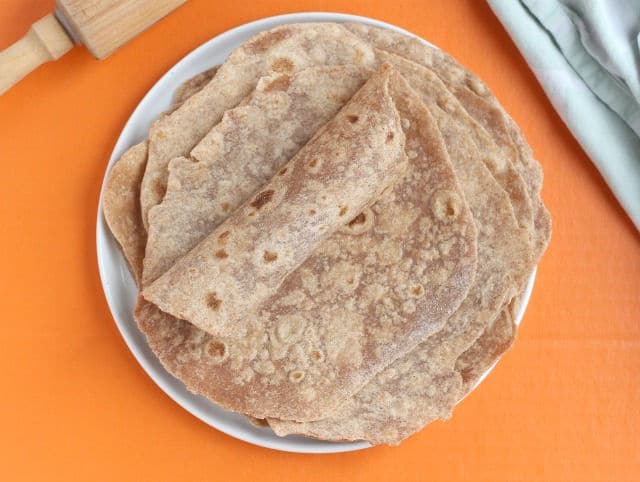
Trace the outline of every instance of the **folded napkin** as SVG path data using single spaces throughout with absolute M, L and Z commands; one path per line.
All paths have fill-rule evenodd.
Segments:
M 487 0 L 491 7 L 518 46 L 557 111 L 594 163 L 636 226 L 640 231 L 640 0 Z

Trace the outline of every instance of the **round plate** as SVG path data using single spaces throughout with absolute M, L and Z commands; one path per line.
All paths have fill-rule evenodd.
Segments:
M 151 123 L 170 106 L 174 92 L 184 81 L 201 72 L 223 62 L 232 50 L 254 35 L 282 24 L 306 22 L 357 22 L 385 28 L 412 35 L 407 31 L 383 22 L 359 16 L 329 13 L 300 13 L 267 18 L 249 23 L 228 31 L 208 41 L 183 58 L 154 85 L 137 107 L 126 124 L 113 150 L 103 182 L 97 218 L 97 250 L 99 271 L 108 304 L 117 325 L 127 345 L 144 370 L 165 393 L 186 410 L 207 424 L 233 437 L 259 446 L 286 451 L 304 453 L 333 453 L 351 451 L 370 447 L 366 442 L 339 443 L 325 442 L 299 436 L 278 437 L 269 428 L 259 428 L 252 425 L 241 415 L 224 410 L 206 399 L 189 392 L 182 383 L 167 372 L 149 348 L 144 335 L 138 330 L 133 314 L 137 290 L 117 243 L 108 229 L 102 211 L 102 205 L 104 186 L 109 170 L 128 148 L 146 138 Z M 529 281 L 516 322 L 519 323 L 529 300 L 535 276 L 535 271 Z

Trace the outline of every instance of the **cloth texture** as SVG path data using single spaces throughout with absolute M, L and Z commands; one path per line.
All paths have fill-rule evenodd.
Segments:
M 527 61 L 558 113 L 594 163 L 636 226 L 640 231 L 640 0 L 488 0 L 492 9 L 509 33 Z

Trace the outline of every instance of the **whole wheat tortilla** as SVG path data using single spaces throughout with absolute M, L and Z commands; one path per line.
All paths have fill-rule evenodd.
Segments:
M 381 74 L 373 77 L 340 112 L 275 176 L 258 190 L 255 195 L 158 279 L 143 289 L 142 296 L 167 313 L 190 322 L 214 336 L 243 337 L 257 307 L 274 294 L 285 278 L 306 260 L 315 249 L 338 229 L 372 203 L 401 176 L 406 167 L 405 141 L 399 118 L 392 101 L 384 92 L 386 85 L 377 79 Z M 283 93 L 272 100 L 273 109 L 278 111 L 290 98 Z
M 539 164 L 533 157 L 531 149 L 526 142 L 522 133 L 511 117 L 507 114 L 482 80 L 458 63 L 445 52 L 427 46 L 416 38 L 383 29 L 360 24 L 345 24 L 346 28 L 378 48 L 387 50 L 426 66 L 438 75 L 446 86 L 456 97 L 465 109 L 485 130 L 500 151 L 503 159 L 510 160 L 509 164 L 497 163 L 492 158 L 486 165 L 510 197 L 521 225 L 530 226 L 534 263 L 540 258 L 548 244 L 551 232 L 551 223 L 549 214 L 541 200 L 542 170 Z M 478 343 L 482 343 L 484 350 L 471 350 L 466 356 L 465 364 L 472 367 L 476 375 L 482 373 L 512 344 L 516 329 L 510 329 L 511 324 L 493 322 L 485 331 Z M 524 180 L 527 194 L 532 202 L 533 220 L 524 208 L 522 192 L 517 178 L 512 171 L 514 167 Z M 476 380 L 465 381 L 465 390 L 474 385 Z M 484 360 L 473 360 L 472 356 L 485 356 Z M 514 317 L 515 313 L 511 311 L 510 316 Z M 493 341 L 494 347 L 488 346 Z M 489 330 L 493 334 L 488 337 Z
M 540 164 L 535 160 L 522 132 L 513 120 L 504 110 L 490 90 L 477 76 L 454 60 L 451 56 L 440 50 L 427 46 L 416 38 L 385 29 L 357 23 L 348 23 L 343 26 L 376 47 L 406 58 L 427 67 L 437 74 L 466 110 L 479 124 L 483 126 L 502 154 L 502 158 L 511 162 L 494 165 L 493 159 L 489 159 L 487 165 L 502 186 L 510 195 L 521 223 L 529 224 L 535 260 L 539 259 L 547 247 L 551 233 L 551 222 L 549 214 L 540 197 L 542 182 L 542 170 Z M 513 165 L 524 182 L 530 201 L 530 208 L 523 202 L 519 182 L 509 166 Z
M 465 295 L 475 267 L 475 229 L 443 147 L 434 131 L 428 112 L 401 77 L 389 73 L 372 79 L 368 84 L 375 93 L 374 98 L 389 100 L 402 112 L 402 125 L 407 137 L 408 170 L 403 180 L 348 226 L 325 242 L 294 272 L 286 278 L 278 293 L 266 303 L 243 339 L 213 338 L 189 323 L 169 318 L 150 303 L 140 303 L 136 316 L 152 348 L 168 370 L 184 382 L 190 390 L 204 395 L 224 407 L 259 418 L 266 416 L 305 420 L 323 417 L 391 361 L 407 352 L 420 341 L 440 328 Z M 387 93 L 387 84 L 392 86 L 392 96 Z
M 461 399 L 472 391 L 480 379 L 485 373 L 513 344 L 517 331 L 512 310 L 507 306 L 502 310 L 497 318 L 492 322 L 476 340 L 473 345 L 460 355 L 456 361 L 455 369 L 460 375 L 462 386 Z
M 495 163 L 493 158 L 486 165 L 510 196 L 520 223 L 523 227 L 529 225 L 534 246 L 534 259 L 538 259 L 548 244 L 550 232 L 550 218 L 540 198 L 541 171 L 521 133 L 513 121 L 504 111 L 482 82 L 444 53 L 430 48 L 416 40 L 397 33 L 358 24 L 346 26 L 351 30 L 376 46 L 404 56 L 428 66 L 437 73 L 471 115 L 484 126 L 500 150 L 504 159 L 515 158 L 518 170 L 528 182 L 526 187 L 536 210 L 534 224 L 529 213 L 518 176 L 514 174 L 512 164 Z M 492 322 L 477 343 L 483 346 L 471 349 L 460 357 L 460 363 L 464 363 L 469 380 L 465 380 L 464 391 L 468 391 L 475 384 L 476 378 L 488 368 L 512 343 L 515 333 L 512 324 Z M 508 310 L 500 315 L 502 321 L 506 320 Z
M 119 244 L 137 285 L 140 286 L 142 275 L 142 263 L 146 241 L 146 232 L 142 223 L 139 204 L 140 183 L 143 176 L 147 153 L 147 142 L 144 141 L 129 148 L 114 165 L 109 174 L 104 188 L 103 211 L 107 223 L 113 235 Z
M 174 93 L 171 108 L 164 114 L 168 114 L 179 108 L 186 100 L 204 88 L 205 85 L 209 83 L 216 74 L 220 66 L 217 65 L 192 77 L 179 86 Z
M 143 275 L 143 260 L 147 238 L 146 231 L 142 221 L 140 206 L 140 187 L 145 168 L 147 157 L 147 142 L 144 141 L 129 148 L 114 165 L 108 176 L 104 191 L 103 211 L 107 224 L 120 246 L 136 284 L 140 287 Z M 178 88 L 174 94 L 172 105 L 167 112 L 174 110 L 189 97 L 199 91 L 215 74 L 218 67 L 214 67 L 187 80 Z
M 447 345 L 447 336 L 442 337 L 430 346 L 425 343 L 378 375 L 374 383 L 369 383 L 356 395 L 355 400 L 338 409 L 336 413 L 324 420 L 305 424 L 282 420 L 249 419 L 251 423 L 259 427 L 270 426 L 278 435 L 303 434 L 309 437 L 327 440 L 328 433 L 331 441 L 350 441 L 364 439 L 373 444 L 397 445 L 405 438 L 433 421 L 449 419 L 455 405 L 473 391 L 482 377 L 492 366 L 513 344 L 517 330 L 514 320 L 513 301 L 497 315 L 467 350 L 458 357 L 452 371 L 448 363 L 443 364 L 434 351 L 430 350 L 438 342 Z M 397 396 L 398 391 L 404 395 Z M 388 382 L 395 378 L 394 383 Z
M 262 78 L 253 93 L 237 107 L 226 112 L 220 123 L 211 130 L 192 151 L 190 158 L 175 158 L 169 165 L 168 187 L 163 201 L 149 211 L 149 230 L 144 265 L 143 282 L 145 286 L 156 279 L 201 241 L 269 179 L 304 146 L 317 130 L 337 113 L 370 76 L 372 71 L 358 66 L 325 66 L 306 69 L 292 74 L 274 74 Z M 246 127 L 251 119 L 251 130 Z
M 422 66 L 400 57 L 386 53 L 377 56 L 392 63 L 421 96 L 436 121 L 478 228 L 478 261 L 476 278 L 466 298 L 458 310 L 447 322 L 441 331 L 430 337 L 407 356 L 397 361 L 376 377 L 362 390 L 325 419 L 307 423 L 268 419 L 269 423 L 278 435 L 296 433 L 328 440 L 366 440 L 372 443 L 396 444 L 431 421 L 435 414 L 448 414 L 459 397 L 438 389 L 433 383 L 438 380 L 454 385 L 449 378 L 459 376 L 455 369 L 456 358 L 470 347 L 522 285 L 532 267 L 532 258 L 527 230 L 519 226 L 508 196 L 491 174 L 483 160 L 485 153 L 480 151 L 474 141 L 474 130 L 469 128 L 468 114 L 437 77 Z
M 505 153 L 491 138 L 483 128 L 465 110 L 459 112 L 457 121 L 462 124 L 478 149 L 482 154 L 481 158 L 485 165 L 499 184 L 509 196 L 514 213 L 521 227 L 533 231 L 533 216 L 531 204 L 524 182 Z M 404 75 L 411 77 L 410 83 L 416 84 L 420 82 L 429 84 L 441 79 L 420 64 L 414 63 L 405 58 L 380 49 L 376 49 L 376 56 L 381 61 L 391 61 L 402 66 Z M 433 103 L 441 109 L 450 110 L 454 107 L 448 104 L 442 95 L 432 95 Z M 446 88 L 443 83 L 438 82 L 438 86 L 432 91 L 437 92 L 445 92 Z
M 426 66 L 438 75 L 446 86 L 456 97 L 465 109 L 485 130 L 502 154 L 502 158 L 510 160 L 509 164 L 490 162 L 486 163 L 494 176 L 510 196 L 521 225 L 529 225 L 534 262 L 540 258 L 548 244 L 551 232 L 551 222 L 549 214 L 541 200 L 542 168 L 534 158 L 531 149 L 526 142 L 521 131 L 480 78 L 458 63 L 447 53 L 427 46 L 416 38 L 380 28 L 355 23 L 345 24 L 346 28 L 378 48 L 394 53 Z M 481 373 L 493 363 L 512 343 L 517 331 L 508 329 L 509 323 L 494 323 L 487 327 L 482 341 L 486 352 L 478 349 L 467 354 L 467 365 L 473 365 L 476 374 Z M 533 219 L 523 210 L 522 193 L 520 188 L 515 189 L 513 166 L 525 182 L 525 186 L 532 205 Z M 473 361 L 471 356 L 492 353 L 497 354 L 490 359 Z M 504 328 L 499 335 L 496 333 L 500 326 Z M 487 331 L 495 332 L 487 339 Z M 489 341 L 495 343 L 493 348 L 488 346 Z M 465 381 L 465 389 L 469 388 L 470 384 Z
M 485 354 L 488 351 L 476 350 L 472 347 L 464 353 L 458 358 L 458 364 L 456 368 L 461 371 L 465 371 L 469 377 L 468 380 L 472 380 L 474 376 L 470 376 L 471 373 L 481 373 L 482 369 L 478 368 L 481 366 L 486 366 L 492 363 Z M 470 108 L 470 101 L 464 99 L 464 95 L 468 95 L 468 92 L 464 92 L 465 90 L 474 92 L 480 88 L 474 90 L 474 86 L 469 83 L 466 87 L 464 85 L 458 86 L 459 91 L 451 87 L 456 85 L 442 76 L 437 69 L 432 67 L 443 79 L 450 90 L 452 90 L 461 101 L 463 105 L 472 115 L 473 118 L 479 122 L 489 131 L 488 124 L 486 120 L 483 122 L 482 116 L 486 116 L 488 115 L 496 117 L 500 122 L 500 115 L 496 114 L 497 110 L 495 110 L 482 113 L 482 104 L 478 104 L 481 106 L 475 111 L 473 111 L 473 104 Z M 432 377 L 436 386 L 449 387 L 453 387 L 456 389 L 443 389 L 442 393 L 443 393 L 442 399 L 448 398 L 445 394 L 449 393 L 449 400 L 454 400 L 460 396 L 461 391 L 469 388 L 470 382 L 465 383 L 465 388 L 460 386 L 460 382 L 459 377 L 449 375 L 448 378 L 444 378 Z M 495 333 L 489 334 L 496 331 L 501 326 L 500 332 L 503 334 L 510 333 L 507 324 L 496 321 L 486 327 L 485 332 L 482 337 L 477 340 L 474 346 L 481 344 L 491 336 L 493 346 L 504 345 L 504 343 L 496 340 Z M 519 134 L 521 144 L 517 147 L 520 156 L 528 152 L 529 159 L 533 160 L 530 154 L 530 150 L 522 138 L 521 134 Z M 503 137 L 502 141 L 494 132 L 489 132 L 498 146 L 505 152 L 508 151 L 501 146 L 501 142 L 506 142 Z M 513 127 L 508 126 L 506 127 L 512 131 L 507 130 L 508 135 L 518 139 L 518 132 L 513 133 Z M 431 407 L 443 407 L 448 405 L 441 401 L 440 403 L 431 405 Z M 538 230 L 544 232 L 544 224 L 541 226 L 537 226 Z M 442 410 L 439 416 L 446 416 L 448 412 Z M 462 78 L 467 81 L 474 78 Z M 506 340 L 506 335 L 502 336 L 502 340 Z M 485 95 L 476 93 L 478 96 L 482 97 Z M 502 181 L 503 187 L 507 187 L 507 185 Z M 494 354 L 493 359 L 499 356 Z M 460 78 L 454 80 L 460 82 Z M 512 331 L 510 336 L 513 336 L 514 332 Z M 548 228 L 547 230 L 547 241 L 548 239 Z M 517 141 L 512 141 L 515 145 Z M 494 100 L 491 96 L 490 101 Z M 492 104 L 489 101 L 487 105 Z M 535 168 L 532 173 L 535 174 Z M 538 191 L 538 200 L 539 198 L 539 189 Z M 378 43 L 376 46 L 381 47 Z M 504 318 L 503 314 L 499 315 Z M 456 395 L 452 392 L 459 393 Z M 435 409 L 432 413 L 436 413 Z M 461 70 L 463 68 L 458 66 Z M 476 364 L 474 369 L 474 363 Z M 531 173 L 529 175 L 531 178 Z M 509 194 L 513 195 L 511 192 Z
M 141 202 L 143 221 L 147 227 L 147 218 L 150 208 L 159 203 L 164 195 L 168 175 L 167 166 L 172 158 L 188 155 L 190 151 L 220 119 L 226 110 L 235 106 L 254 89 L 259 78 L 272 72 L 289 73 L 315 65 L 335 65 L 350 64 L 366 66 L 372 64 L 374 60 L 371 48 L 364 42 L 338 25 L 329 23 L 284 25 L 256 35 L 230 54 L 213 79 L 200 91 L 168 116 L 160 119 L 153 124 L 149 132 L 149 151 L 146 170 L 141 187 Z
M 456 367 L 457 371 L 462 372 L 465 385 L 465 392 L 475 385 L 478 377 L 493 363 L 493 359 L 487 359 L 487 349 L 480 349 L 480 345 L 485 345 L 484 341 L 486 337 L 486 332 L 469 350 L 459 357 Z M 458 377 L 450 376 L 446 378 L 436 378 L 430 383 L 434 388 L 439 387 L 441 391 L 433 392 L 432 397 L 436 395 L 449 401 L 437 403 L 433 401 L 426 405 L 433 407 L 446 407 L 462 395 L 457 395 L 459 382 Z M 507 347 L 508 343 L 503 342 L 509 338 L 507 333 L 515 334 L 510 324 L 494 322 L 488 330 L 494 329 L 502 325 L 505 329 L 501 332 L 503 341 L 494 344 L 493 346 Z M 134 203 L 123 205 L 130 210 L 122 213 L 125 219 L 135 219 L 137 209 Z M 138 258 L 129 261 L 135 266 L 141 266 L 143 252 L 137 251 Z M 450 412 L 444 411 L 440 413 L 432 413 L 429 418 L 447 418 Z M 130 176 L 125 182 L 132 181 L 135 186 L 135 176 Z M 144 240 L 144 230 L 140 230 L 140 239 Z M 259 426 L 266 426 L 266 421 L 260 420 Z M 508 315 L 503 312 L 501 316 L 506 320 Z M 491 351 L 495 358 L 501 354 Z M 138 178 L 138 187 L 140 182 Z

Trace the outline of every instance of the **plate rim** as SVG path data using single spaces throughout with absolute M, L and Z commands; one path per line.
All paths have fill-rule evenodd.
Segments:
M 144 349 L 130 332 L 132 321 L 139 338 L 144 336 L 139 330 L 131 314 L 129 320 L 123 320 L 116 306 L 117 302 L 111 289 L 112 277 L 107 275 L 110 244 L 117 243 L 108 228 L 102 209 L 106 180 L 117 159 L 130 147 L 146 137 L 146 130 L 142 135 L 134 133 L 138 119 L 146 110 L 155 108 L 146 106 L 166 88 L 165 84 L 173 82 L 179 84 L 188 78 L 178 78 L 180 70 L 186 68 L 215 43 L 223 43 L 229 39 L 250 32 L 256 33 L 281 24 L 319 22 L 357 22 L 389 29 L 409 35 L 431 45 L 428 41 L 402 28 L 386 22 L 368 17 L 341 13 L 315 11 L 292 13 L 262 18 L 231 28 L 205 41 L 185 55 L 163 74 L 145 94 L 130 115 L 119 134 L 106 167 L 100 191 L 96 224 L 96 245 L 98 269 L 103 290 L 111 315 L 126 346 L 144 371 L 165 395 L 182 408 L 205 424 L 236 439 L 265 448 L 294 453 L 318 454 L 350 452 L 371 447 L 369 443 L 363 441 L 351 442 L 331 442 L 315 440 L 298 436 L 279 437 L 272 432 L 266 438 L 253 435 L 248 431 L 233 430 L 217 420 L 206 416 L 193 399 L 202 398 L 189 392 L 184 385 L 160 365 L 160 373 L 152 364 L 154 360 L 148 360 Z M 529 279 L 516 320 L 518 326 L 530 300 L 536 274 L 535 268 Z M 125 289 L 134 282 L 127 269 L 120 269 L 120 280 Z M 475 385 L 479 385 L 497 364 L 499 358 L 485 372 Z M 115 257 L 120 256 L 120 264 L 127 263 L 118 249 Z M 155 109 L 159 115 L 165 109 L 158 105 Z M 159 360 L 151 353 L 158 365 Z M 269 429 L 256 428 L 257 431 Z M 212 401 L 205 402 L 214 405 Z

